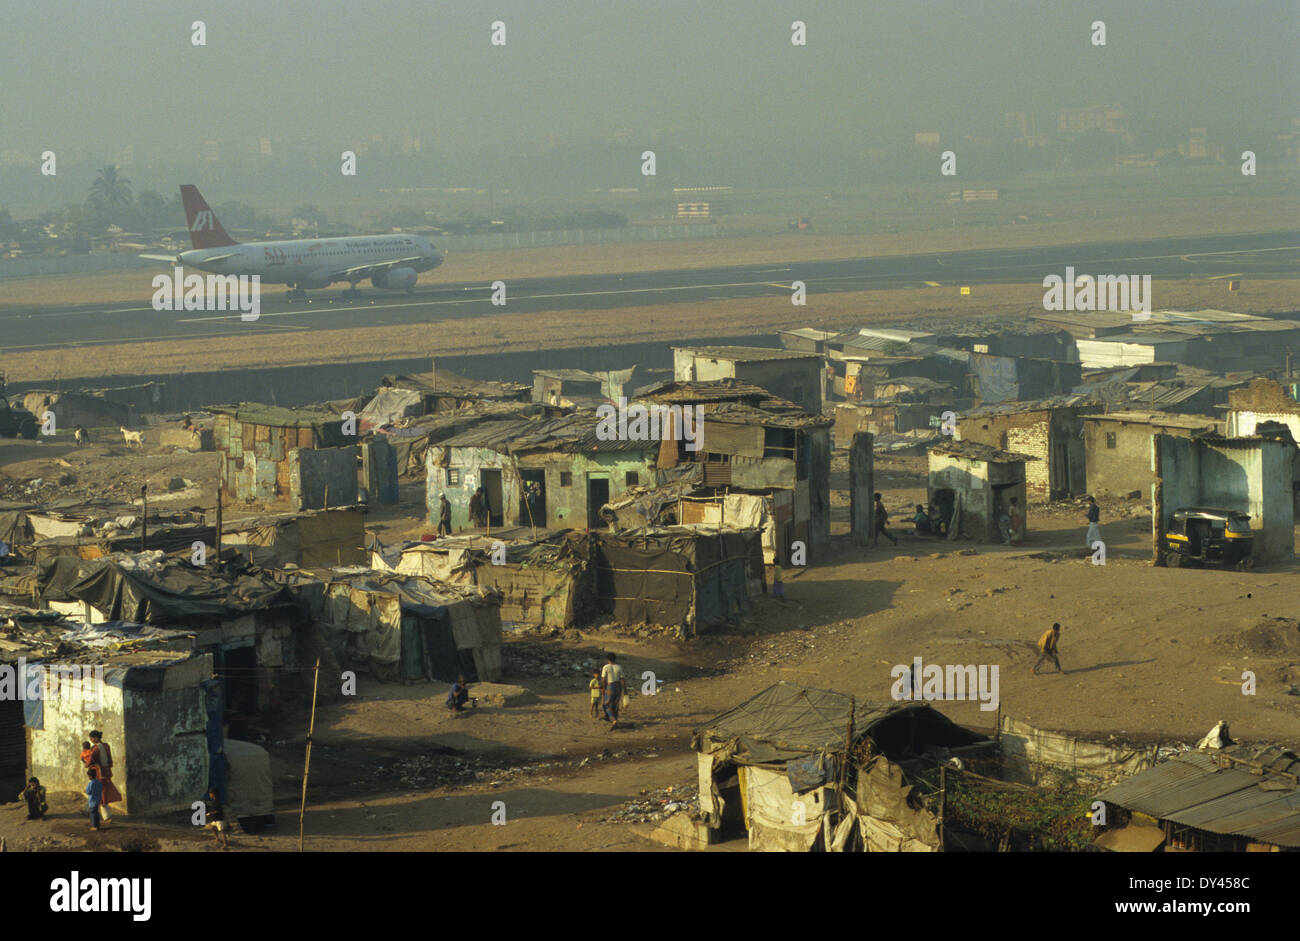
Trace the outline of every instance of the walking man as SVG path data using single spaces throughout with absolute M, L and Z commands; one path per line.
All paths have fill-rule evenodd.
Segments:
M 878 543 L 878 536 L 882 534 L 889 538 L 895 546 L 898 544 L 898 539 L 888 532 L 886 526 L 888 515 L 883 505 L 881 494 L 878 492 L 874 494 L 874 520 L 875 526 L 873 535 Z
M 444 492 L 439 498 L 439 520 L 437 532 L 438 538 L 444 535 L 451 536 L 451 506 Z
M 1033 669 L 1034 675 L 1038 675 L 1040 667 L 1048 660 L 1055 664 L 1057 671 L 1063 674 L 1065 673 L 1060 664 L 1058 654 L 1058 645 L 1061 625 L 1055 622 L 1042 636 L 1038 643 L 1040 657 Z
M 223 850 L 229 850 L 229 845 L 224 810 L 215 788 L 210 788 L 204 803 L 205 820 L 204 829 L 211 829 Z
M 1088 502 L 1087 511 L 1087 519 L 1088 525 L 1086 539 L 1086 547 L 1091 551 L 1094 547 L 1094 543 L 1101 541 L 1099 525 L 1099 507 L 1094 497 L 1090 495 L 1086 498 Z
M 604 686 L 604 710 L 605 718 L 611 722 L 611 729 L 616 728 L 618 723 L 618 714 L 623 692 L 623 667 L 616 662 L 616 655 L 612 652 L 607 655 L 608 663 L 601 669 L 601 676 Z

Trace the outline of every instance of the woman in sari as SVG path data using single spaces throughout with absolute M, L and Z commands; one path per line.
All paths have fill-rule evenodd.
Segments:
M 100 813 L 105 824 L 110 823 L 112 818 L 109 805 L 122 799 L 120 793 L 112 781 L 112 769 L 113 761 L 110 747 L 102 739 L 102 733 L 96 730 L 89 733 L 91 748 L 90 766 L 96 769 L 98 779 L 103 783 L 103 791 L 100 804 Z

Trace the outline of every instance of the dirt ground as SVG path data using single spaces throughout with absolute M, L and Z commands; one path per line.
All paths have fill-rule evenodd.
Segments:
M 1101 527 L 1108 549 L 1105 566 L 1087 560 L 1082 503 L 1029 506 L 1025 544 L 1013 548 L 900 534 L 900 545 L 859 548 L 848 543 L 844 460 L 839 458 L 833 474 L 833 543 L 823 559 L 788 574 L 785 599 L 763 596 L 752 616 L 722 631 L 685 641 L 633 630 L 598 629 L 508 638 L 503 682 L 523 686 L 538 698 L 532 704 L 505 708 L 482 705 L 453 718 L 444 707 L 442 686 L 362 683 L 356 697 L 318 710 L 305 827 L 309 850 L 663 850 L 645 838 L 654 815 L 629 811 L 629 801 L 663 805 L 668 786 L 680 792 L 696 783 L 689 742 L 691 729 L 779 679 L 836 689 L 870 701 L 890 698 L 891 666 L 913 661 L 999 666 L 1001 711 L 1038 726 L 1103 739 L 1192 743 L 1223 718 L 1239 740 L 1295 742 L 1300 724 L 1300 626 L 1295 563 L 1259 567 L 1254 573 L 1151 567 L 1149 508 L 1141 501 L 1103 502 Z M 92 835 L 75 795 L 55 795 L 49 820 L 29 823 L 16 803 L 0 805 L 0 834 L 12 849 L 162 849 L 216 852 L 212 836 L 191 828 L 183 814 L 170 819 L 120 817 L 111 829 Z M 70 445 L 0 441 L 0 464 L 12 478 L 73 473 L 78 482 L 56 487 L 57 494 L 130 491 L 137 480 L 209 474 L 215 455 L 136 454 L 112 461 L 120 446 L 97 444 L 78 453 Z M 306 712 L 301 709 L 283 716 L 265 744 L 272 751 L 279 827 L 260 835 L 235 834 L 235 851 L 296 850 Z M 637 694 L 646 671 L 662 682 L 656 695 L 634 695 L 623 725 L 613 730 L 588 715 L 586 676 L 608 651 L 619 653 Z M 920 458 L 880 458 L 875 481 L 891 513 L 905 519 L 924 491 Z M 1065 674 L 1032 675 L 1037 636 L 1055 620 L 1063 625 L 1060 647 Z M 421 487 L 404 488 L 405 505 L 370 528 L 419 531 Z M 935 704 L 960 723 L 991 732 L 998 714 L 972 702 Z M 1259 677 L 1256 696 L 1241 693 L 1243 669 Z M 491 823 L 497 800 L 504 803 L 505 825 Z M 709 848 L 721 852 L 743 849 L 742 842 Z

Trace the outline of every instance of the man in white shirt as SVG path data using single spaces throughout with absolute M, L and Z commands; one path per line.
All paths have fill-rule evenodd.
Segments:
M 602 704 L 605 718 L 611 722 L 611 729 L 616 727 L 618 723 L 618 712 L 624 689 L 623 678 L 623 667 L 616 662 L 616 657 L 615 653 L 608 653 L 608 661 L 601 670 L 601 679 L 604 693 Z

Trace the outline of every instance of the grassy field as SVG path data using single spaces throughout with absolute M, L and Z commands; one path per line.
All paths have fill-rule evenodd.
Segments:
M 648 306 L 601 311 L 556 311 L 541 319 L 534 314 L 481 315 L 426 324 L 283 333 L 260 331 L 253 325 L 240 325 L 230 338 L 88 346 L 5 355 L 5 370 L 11 382 L 140 374 L 172 374 L 186 371 L 333 363 L 428 356 L 435 349 L 440 356 L 476 355 L 582 346 L 601 346 L 660 341 L 668 343 L 722 335 L 764 334 L 799 326 L 845 329 L 861 326 L 933 320 L 958 322 L 976 320 L 1021 321 L 1043 310 L 1041 284 L 976 286 L 971 296 L 961 297 L 956 287 L 885 290 L 809 296 L 806 307 L 794 307 L 785 292 L 766 298 Z M 1157 308 L 1219 308 L 1248 313 L 1267 313 L 1295 309 L 1295 283 L 1288 281 L 1247 281 L 1242 292 L 1229 294 L 1224 281 L 1155 281 L 1152 286 Z

